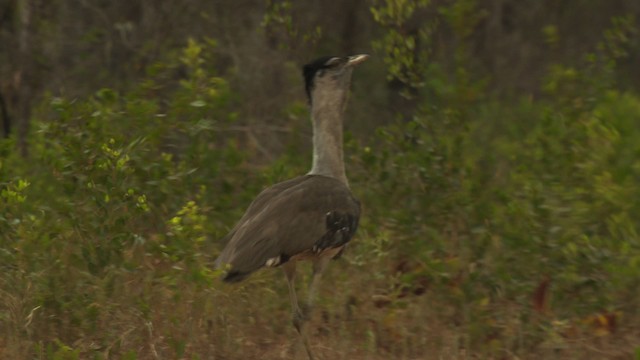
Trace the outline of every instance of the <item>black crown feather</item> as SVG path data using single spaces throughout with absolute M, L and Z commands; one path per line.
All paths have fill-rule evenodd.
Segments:
M 323 69 L 327 67 L 326 64 L 329 60 L 336 56 L 323 56 L 303 66 L 303 74 L 305 82 L 305 88 L 309 103 L 311 100 L 311 92 L 313 88 L 314 84 L 314 79 L 315 75 L 318 71 Z

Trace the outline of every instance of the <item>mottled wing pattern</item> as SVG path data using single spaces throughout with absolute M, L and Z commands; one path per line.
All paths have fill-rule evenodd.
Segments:
M 264 266 L 278 266 L 295 256 L 307 253 L 316 254 L 328 249 L 342 247 L 351 239 L 357 228 L 360 211 L 359 204 L 352 195 L 348 187 L 337 180 L 329 177 L 313 175 L 306 175 L 273 186 L 263 191 L 254 201 L 236 226 L 227 237 L 229 241 L 216 262 L 218 266 L 231 265 L 226 277 L 226 281 L 238 281 Z
M 346 245 L 354 234 L 358 226 L 359 217 L 351 213 L 338 211 L 335 211 L 331 211 L 326 214 L 326 232 L 314 245 L 312 249 L 313 253 L 319 253 L 326 249 L 340 247 Z

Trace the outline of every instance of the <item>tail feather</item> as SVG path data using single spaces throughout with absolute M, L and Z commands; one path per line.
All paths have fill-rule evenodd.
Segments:
M 241 281 L 247 278 L 251 273 L 231 270 L 231 271 L 227 272 L 222 279 L 224 282 L 231 283 L 236 283 Z
M 234 283 L 239 282 L 247 278 L 253 271 L 242 271 L 235 269 L 226 261 L 222 259 L 221 255 L 214 263 L 214 268 L 219 270 L 220 269 L 226 270 L 222 276 L 222 281 L 229 283 Z

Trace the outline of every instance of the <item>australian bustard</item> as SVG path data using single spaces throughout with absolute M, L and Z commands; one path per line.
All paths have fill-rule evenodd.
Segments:
M 303 72 L 313 126 L 313 162 L 311 170 L 305 175 L 273 185 L 261 192 L 251 204 L 240 220 L 227 236 L 228 243 L 216 261 L 217 266 L 228 269 L 223 279 L 228 282 L 240 281 L 261 267 L 282 267 L 287 278 L 293 315 L 293 324 L 302 337 L 309 358 L 314 358 L 303 325 L 309 318 L 322 272 L 330 260 L 341 253 L 356 231 L 360 213 L 360 205 L 351 193 L 345 171 L 343 156 L 343 123 L 353 67 L 369 58 L 366 54 L 346 57 L 323 57 L 303 67 Z M 299 306 L 294 284 L 296 269 L 297 260 L 312 260 L 313 274 L 308 293 L 308 299 L 304 310 Z

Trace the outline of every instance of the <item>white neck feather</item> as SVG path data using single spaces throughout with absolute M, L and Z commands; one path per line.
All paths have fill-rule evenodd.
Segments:
M 316 90 L 313 95 L 313 101 L 311 113 L 313 126 L 313 161 L 312 168 L 308 174 L 329 176 L 338 179 L 348 186 L 348 181 L 346 176 L 343 155 L 343 123 L 346 101 L 346 94 L 341 91 L 322 91 Z

